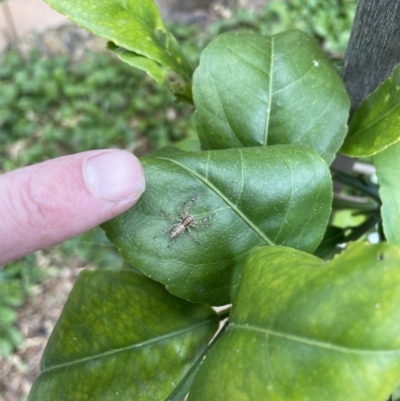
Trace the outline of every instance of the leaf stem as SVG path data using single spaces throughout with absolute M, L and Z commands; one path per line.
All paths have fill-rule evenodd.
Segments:
M 183 378 L 171 393 L 166 399 L 165 401 L 182 401 L 189 391 L 193 381 L 201 365 L 207 354 L 211 348 L 217 341 L 224 332 L 230 322 L 227 320 L 221 329 L 217 333 L 206 348 L 201 354 Z
M 380 222 L 380 216 L 379 212 L 376 212 L 371 215 L 367 220 L 358 226 L 350 228 L 351 232 L 348 236 L 345 237 L 345 242 L 355 241 L 358 239 L 367 232 L 373 227 Z
M 374 200 L 370 200 L 369 198 L 364 198 L 349 196 L 344 196 L 340 194 L 335 194 L 332 205 L 333 209 L 339 209 L 337 210 L 346 209 L 352 209 L 364 212 L 370 212 L 379 209 L 380 205 Z
M 221 321 L 229 317 L 231 309 L 232 308 L 230 304 L 229 306 L 217 312 L 218 317 L 220 321 Z
M 332 177 L 336 180 L 352 187 L 359 190 L 364 193 L 368 196 L 376 200 L 380 205 L 381 202 L 378 191 L 378 186 L 372 183 L 368 184 L 364 182 L 359 178 L 351 176 L 331 168 Z

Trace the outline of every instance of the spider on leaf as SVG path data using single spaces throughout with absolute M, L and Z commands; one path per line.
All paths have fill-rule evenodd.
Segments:
M 190 228 L 205 228 L 211 224 L 203 224 L 214 217 L 215 213 L 208 216 L 199 220 L 195 220 L 192 214 L 189 213 L 191 207 L 195 201 L 198 195 L 194 195 L 190 200 L 186 202 L 181 204 L 178 210 L 179 217 L 171 215 L 162 211 L 161 212 L 162 216 L 166 217 L 172 220 L 178 222 L 173 224 L 167 228 L 161 231 L 152 238 L 154 239 L 165 232 L 170 231 L 169 236 L 170 239 L 175 239 L 172 243 L 167 246 L 169 248 L 173 246 L 184 233 L 186 230 L 194 241 L 199 245 L 201 244 L 194 236 Z

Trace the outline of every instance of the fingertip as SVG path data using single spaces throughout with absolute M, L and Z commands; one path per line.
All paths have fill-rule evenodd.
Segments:
M 107 151 L 90 157 L 83 163 L 83 174 L 85 183 L 89 191 L 98 199 L 108 202 L 123 202 L 134 203 L 141 195 L 145 189 L 145 181 L 143 169 L 139 161 L 131 152 L 119 150 Z

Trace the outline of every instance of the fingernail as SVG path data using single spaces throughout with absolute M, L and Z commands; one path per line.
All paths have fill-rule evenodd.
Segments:
M 86 185 L 92 194 L 96 197 L 103 200 L 114 202 L 139 198 L 145 188 L 145 182 L 143 169 L 138 159 L 132 153 L 125 151 L 116 150 L 105 152 L 90 158 L 85 162 L 83 169 L 84 177 Z

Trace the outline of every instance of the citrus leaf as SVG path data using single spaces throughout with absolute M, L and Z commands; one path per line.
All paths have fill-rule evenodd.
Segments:
M 108 42 L 107 48 L 117 54 L 120 59 L 126 63 L 134 67 L 147 72 L 149 76 L 156 80 L 159 84 L 163 85 L 166 83 L 168 75 L 168 69 L 148 58 L 129 51 L 121 47 L 115 46 L 112 42 Z
M 392 245 L 382 244 L 372 246 L 365 243 L 356 243 L 329 263 L 322 261 L 311 255 L 283 247 L 261 247 L 254 250 L 248 260 L 232 311 L 230 324 L 219 340 L 207 354 L 190 390 L 189 401 L 217 401 L 221 400 L 242 401 L 254 400 L 273 401 L 292 401 L 385 400 L 398 383 L 400 375 L 400 322 L 398 318 L 400 305 L 400 249 Z
M 382 202 L 381 213 L 383 229 L 388 242 L 398 245 L 400 245 L 400 182 L 399 178 L 400 164 L 400 143 L 397 143 L 373 156 L 373 162 L 375 166 L 379 184 L 379 192 Z
M 218 327 L 218 320 L 214 311 L 205 305 L 195 305 L 172 296 L 159 284 L 141 275 L 125 271 L 118 272 L 102 270 L 81 273 L 50 338 L 41 362 L 41 372 L 29 395 L 28 401 L 74 401 L 81 400 L 94 401 L 100 400 L 143 401 L 164 400 L 178 384 L 204 349 Z
M 193 95 L 196 108 L 196 123 L 203 149 L 215 149 L 239 147 L 264 146 L 278 144 L 298 144 L 308 146 L 316 150 L 329 164 L 340 147 L 347 132 L 346 124 L 350 106 L 349 99 L 342 82 L 328 59 L 309 36 L 303 32 L 292 30 L 271 37 L 251 34 L 224 34 L 211 43 L 202 54 L 199 67 L 193 76 Z
M 371 156 L 381 151 L 400 140 L 400 64 L 394 70 L 392 76 L 385 81 L 374 91 L 366 98 L 356 111 L 350 122 L 349 131 L 348 135 L 340 151 L 348 156 L 357 157 L 362 157 Z
M 216 305 L 230 303 L 236 291 L 244 263 L 251 249 L 256 246 L 282 244 L 310 252 L 314 251 L 322 238 L 329 218 L 332 198 L 332 185 L 328 168 L 321 158 L 309 148 L 289 145 L 267 147 L 247 148 L 198 152 L 187 152 L 171 153 L 162 157 L 151 157 L 141 159 L 146 177 L 146 191 L 134 207 L 102 226 L 111 242 L 116 244 L 124 258 L 151 278 L 164 284 L 171 293 L 194 302 L 203 302 Z M 192 215 L 195 221 L 203 227 L 197 228 L 192 224 L 179 236 L 168 238 L 186 215 Z
M 111 50 L 116 51 L 120 58 L 124 61 L 147 72 L 160 83 L 170 87 L 167 77 L 170 72 L 178 75 L 180 80 L 185 83 L 187 87 L 191 86 L 192 69 L 184 54 L 172 34 L 167 30 L 156 5 L 153 0 L 44 0 L 55 10 L 67 16 L 70 20 L 95 34 L 112 42 L 109 46 Z M 182 90 L 183 83 L 177 91 Z
M 128 64 L 133 67 L 144 71 L 158 83 L 164 86 L 173 94 L 174 94 L 177 100 L 189 103 L 193 103 L 191 89 L 191 84 L 190 80 L 185 81 L 179 74 L 171 74 L 171 71 L 166 67 L 146 57 L 117 46 L 111 42 L 108 42 L 107 48 L 117 54 L 120 60 Z

